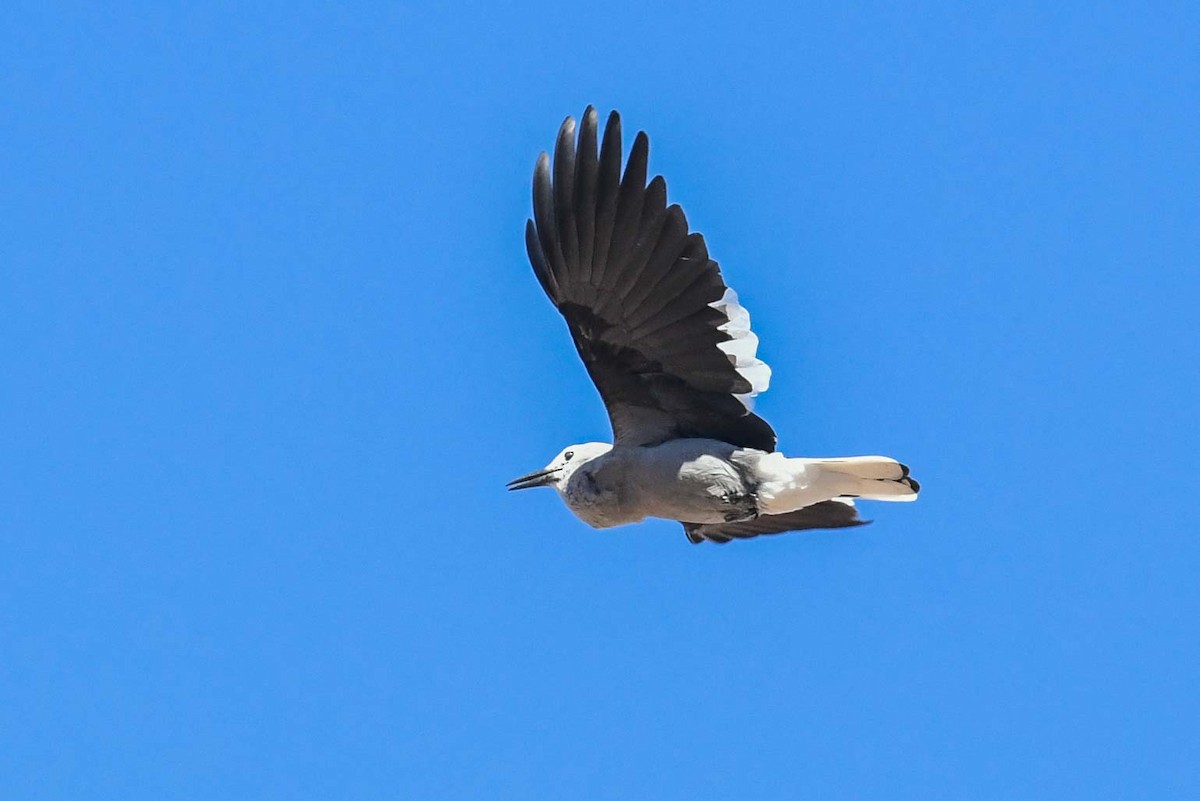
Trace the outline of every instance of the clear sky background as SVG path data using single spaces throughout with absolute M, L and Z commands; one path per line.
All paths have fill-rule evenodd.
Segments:
M 1200 548 L 1195 509 L 1200 477 L 1200 13 L 1192 3 L 543 4 L 85 4 L 6 2 L 0 17 L 0 690 L 0 786 L 8 799 L 553 799 L 1179 799 L 1200 797 Z M 909 463 L 926 489 L 916 505 L 864 505 L 871 527 L 693 547 L 673 522 L 596 533 L 573 518 L 551 491 L 506 494 L 505 480 L 543 465 L 565 444 L 609 437 L 604 411 L 523 254 L 531 167 L 564 118 L 591 103 L 651 135 L 651 159 L 751 312 L 774 383 L 757 405 L 793 455 L 891 454 Z

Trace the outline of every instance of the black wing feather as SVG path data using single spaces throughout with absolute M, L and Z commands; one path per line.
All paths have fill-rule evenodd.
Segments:
M 704 524 L 682 523 L 686 536 L 693 543 L 708 541 L 724 544 L 734 539 L 744 539 L 799 530 L 844 528 L 865 525 L 870 522 L 859 518 L 856 509 L 851 505 L 837 501 L 824 501 L 795 511 L 779 515 L 764 515 L 749 521 L 734 523 Z
M 773 451 L 775 432 L 735 396 L 750 393 L 753 387 L 718 346 L 732 335 L 718 329 L 729 317 L 711 306 L 728 290 L 699 233 L 689 233 L 686 217 L 678 205 L 668 205 L 666 183 L 659 175 L 647 184 L 649 142 L 644 132 L 635 138 L 623 176 L 621 169 L 621 123 L 616 111 L 610 116 L 597 152 L 597 113 L 589 106 L 577 130 L 573 119 L 566 118 L 556 140 L 553 163 L 545 153 L 538 159 L 533 182 L 534 214 L 526 229 L 526 248 L 539 283 L 566 319 L 578 352 L 608 409 L 618 443 L 643 446 L 681 437 L 708 437 L 744 447 Z
M 598 167 L 597 144 L 597 115 L 584 114 L 579 131 L 579 145 L 576 157 L 574 184 L 575 188 L 575 218 L 578 243 L 578 257 L 581 281 L 591 283 L 593 254 L 595 246 L 596 204 L 592 199 L 597 196 Z
M 574 191 L 576 157 L 575 150 L 575 124 L 573 119 L 568 118 L 561 126 L 555 148 L 553 174 L 553 191 L 555 218 L 565 265 L 578 266 L 579 259 L 575 212 Z
M 621 121 L 615 110 L 610 116 L 604 133 L 597 170 L 595 209 L 596 219 L 595 246 L 592 263 L 591 280 L 595 286 L 604 286 L 607 269 L 607 262 L 611 248 L 611 240 L 615 223 L 620 182 L 621 150 Z M 594 111 L 590 107 L 584 117 L 595 117 Z M 580 197 L 580 203 L 590 205 L 590 198 Z

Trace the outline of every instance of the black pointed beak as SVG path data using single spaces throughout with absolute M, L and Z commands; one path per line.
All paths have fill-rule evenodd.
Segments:
M 507 487 L 509 491 L 549 485 L 553 482 L 556 469 L 544 469 L 520 477 L 508 482 Z

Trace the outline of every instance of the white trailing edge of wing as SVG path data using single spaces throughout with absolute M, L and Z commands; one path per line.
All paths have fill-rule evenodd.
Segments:
M 728 333 L 732 338 L 717 345 L 730 359 L 739 374 L 749 382 L 752 388 L 750 392 L 734 396 L 749 409 L 753 409 L 753 398 L 768 389 L 771 375 L 771 368 L 756 356 L 759 339 L 751 330 L 749 312 L 739 303 L 737 293 L 728 287 L 721 298 L 709 305 L 725 314 L 728 321 L 718 326 L 718 330 Z

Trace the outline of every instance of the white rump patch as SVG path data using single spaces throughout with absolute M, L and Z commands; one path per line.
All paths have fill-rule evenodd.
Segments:
M 753 408 L 753 397 L 766 391 L 772 374 L 769 366 L 755 356 L 759 339 L 750 329 L 750 314 L 738 301 L 738 296 L 733 289 L 727 288 L 721 299 L 710 304 L 710 306 L 724 313 L 729 320 L 717 329 L 726 332 L 732 337 L 729 341 L 719 343 L 718 347 L 728 355 L 738 373 L 750 383 L 752 388 L 749 393 L 734 395 L 749 409 Z

